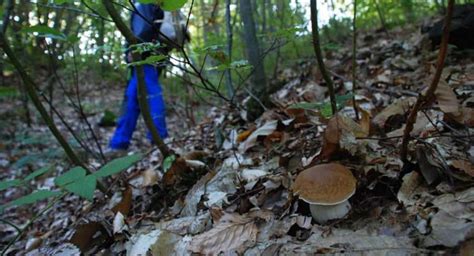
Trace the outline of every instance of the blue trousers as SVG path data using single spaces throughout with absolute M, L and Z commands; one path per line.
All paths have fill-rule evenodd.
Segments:
M 113 149 L 127 149 L 135 129 L 140 112 L 137 93 L 137 76 L 136 71 L 134 68 L 131 79 L 129 80 L 127 89 L 125 93 L 124 100 L 122 107 L 122 113 L 117 124 L 117 127 L 111 141 L 110 142 L 109 147 Z M 162 94 L 162 90 L 158 78 L 158 73 L 155 67 L 151 65 L 143 65 L 145 80 L 149 106 L 152 118 L 156 128 L 157 128 L 161 138 L 164 138 L 168 136 L 165 118 L 165 105 Z M 147 137 L 151 139 L 150 132 Z

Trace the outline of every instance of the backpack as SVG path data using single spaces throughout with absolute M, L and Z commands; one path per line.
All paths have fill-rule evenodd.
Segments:
M 178 11 L 174 11 L 170 12 L 168 11 L 164 11 L 164 16 L 162 20 L 156 20 L 155 23 L 158 23 L 160 28 L 160 33 L 158 37 L 159 41 L 164 43 L 168 46 L 172 48 L 182 47 L 186 43 L 190 41 L 189 31 L 187 29 L 186 24 L 187 20 L 182 13 Z

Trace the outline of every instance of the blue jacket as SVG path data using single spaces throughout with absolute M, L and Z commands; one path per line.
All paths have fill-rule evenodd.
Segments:
M 131 20 L 131 25 L 132 31 L 136 37 L 137 37 L 143 42 L 151 42 L 158 39 L 159 24 L 153 22 L 159 19 L 163 19 L 164 13 L 162 9 L 158 5 L 154 4 L 143 4 L 137 3 L 135 4 L 137 11 L 142 15 L 140 15 L 135 12 L 132 13 Z

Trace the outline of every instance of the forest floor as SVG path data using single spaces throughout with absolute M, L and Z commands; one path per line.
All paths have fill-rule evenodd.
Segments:
M 395 255 L 429 254 L 436 253 L 468 255 L 474 251 L 474 150 L 472 134 L 474 125 L 474 52 L 450 48 L 444 72 L 436 94 L 436 103 L 418 114 L 409 153 L 413 166 L 404 167 L 400 157 L 401 134 L 411 106 L 419 93 L 430 83 L 438 53 L 426 45 L 424 37 L 414 28 L 404 28 L 382 33 L 361 33 L 357 51 L 357 88 L 355 96 L 359 114 L 357 119 L 350 97 L 339 97 L 341 111 L 335 116 L 328 115 L 328 104 L 319 104 L 328 98 L 327 89 L 313 60 L 302 60 L 294 66 L 284 69 L 272 80 L 285 86 L 271 96 L 275 107 L 268 110 L 255 122 L 245 122 L 241 111 L 218 107 L 210 108 L 196 126 L 191 128 L 178 107 L 167 116 L 171 136 L 165 141 L 178 155 L 170 166 L 162 166 L 163 159 L 157 150 L 152 150 L 146 139 L 144 125 L 140 123 L 129 152 L 146 152 L 144 159 L 108 182 L 111 198 L 97 192 L 92 203 L 71 194 L 56 203 L 52 209 L 41 215 L 10 250 L 9 255 L 28 251 L 31 255 L 67 253 L 145 255 L 148 251 L 155 255 L 199 253 L 203 254 L 234 253 L 249 255 L 290 255 L 324 253 L 332 254 Z M 28 129 L 12 112 L 21 105 L 2 102 L 2 137 L 0 159 L 0 181 L 26 175 L 36 167 L 52 164 L 58 173 L 64 172 L 64 157 L 45 127 L 37 123 Z M 292 195 L 292 185 L 298 173 L 306 168 L 325 162 L 337 162 L 349 168 L 357 180 L 356 194 L 349 200 L 353 208 L 345 218 L 320 225 L 312 220 L 308 205 Z M 122 99 L 122 87 L 104 90 L 85 90 L 84 101 L 93 111 L 89 112 L 88 119 L 99 136 L 98 142 L 105 148 L 114 128 L 97 127 L 104 109 L 116 110 Z M 338 95 L 346 95 L 353 90 L 350 45 L 328 55 L 326 63 L 336 82 Z M 42 202 L 26 207 L 8 208 L 1 217 L 21 227 L 48 203 Z M 34 188 L 52 188 L 54 177 L 51 173 L 31 182 L 31 188 L 17 187 L 2 192 L 1 204 L 19 197 Z M 86 126 L 68 104 L 61 104 L 60 108 L 76 132 L 84 131 Z M 11 226 L 0 223 L 0 245 L 5 246 L 18 232 Z M 90 167 L 98 168 L 101 161 L 91 160 Z M 86 138 L 86 142 L 94 148 L 94 141 Z M 95 88 L 96 84 L 86 84 L 84 88 Z

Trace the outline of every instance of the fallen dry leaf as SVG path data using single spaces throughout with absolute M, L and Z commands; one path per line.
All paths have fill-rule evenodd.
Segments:
M 43 242 L 43 238 L 41 237 L 34 237 L 29 239 L 28 239 L 27 243 L 26 241 L 25 251 L 28 252 L 36 249 L 40 247 Z
M 62 243 L 56 247 L 43 247 L 33 250 L 26 254 L 27 256 L 42 255 L 49 255 L 60 256 L 64 255 L 71 256 L 79 256 L 81 255 L 81 251 L 74 244 L 68 243 Z
M 415 204 L 416 200 L 417 193 L 416 193 L 422 181 L 422 177 L 416 172 L 412 172 L 407 174 L 403 177 L 403 182 L 397 194 L 397 198 L 399 202 L 403 203 L 405 207 L 410 206 Z
M 455 94 L 452 89 L 444 79 L 441 79 L 435 92 L 435 95 L 441 110 L 455 120 L 462 123 L 463 119 L 462 113 L 461 111 L 461 107 L 457 98 Z
M 270 148 L 273 144 L 278 143 L 282 143 L 285 141 L 285 137 L 286 137 L 284 132 L 274 131 L 274 132 L 267 136 L 265 138 L 263 142 L 264 145 L 268 148 Z
M 132 206 L 132 188 L 129 184 L 126 189 L 122 194 L 122 200 L 116 205 L 112 208 L 112 211 L 116 214 L 117 212 L 121 212 L 124 216 L 128 216 L 129 213 Z
M 108 233 L 100 222 L 90 222 L 88 223 L 79 225 L 76 229 L 76 231 L 73 236 L 70 240 L 70 244 L 71 243 L 79 248 L 82 253 L 86 254 L 88 250 L 89 250 L 98 244 L 104 243 L 105 240 L 109 239 Z
M 471 128 L 474 127 L 474 108 L 462 107 L 462 111 L 463 121 L 462 123 Z
M 238 143 L 245 141 L 253 132 L 257 128 L 253 127 L 251 129 L 244 131 L 238 134 L 237 138 L 237 142 L 240 142 Z
M 191 168 L 187 165 L 186 160 L 186 159 L 182 157 L 178 157 L 172 164 L 170 168 L 163 176 L 163 182 L 165 186 L 172 186 L 178 183 L 187 173 L 191 172 Z
M 412 97 L 408 98 L 405 98 L 394 101 L 391 105 L 388 106 L 379 113 L 373 118 L 372 122 L 379 127 L 383 127 L 385 124 L 389 117 L 396 115 L 402 115 L 406 113 L 410 108 L 410 106 L 414 103 L 416 99 Z
M 433 200 L 433 205 L 440 210 L 432 217 L 430 224 L 431 224 L 432 231 L 428 237 L 423 242 L 423 246 L 432 246 L 441 245 L 449 247 L 453 247 L 459 245 L 460 242 L 473 237 L 474 233 L 474 188 L 472 188 L 453 194 L 444 194 Z
M 124 215 L 119 211 L 118 211 L 114 218 L 113 223 L 113 234 L 115 234 L 122 233 L 123 231 L 128 229 L 126 225 Z
M 150 168 L 148 169 L 142 173 L 143 180 L 141 185 L 142 187 L 146 187 L 151 186 L 157 183 L 159 178 L 157 171 L 154 168 Z
M 370 232 L 366 230 L 359 230 L 355 231 L 343 229 L 333 229 L 330 235 L 326 236 L 323 231 L 317 227 L 313 227 L 311 236 L 306 241 L 302 242 L 293 240 L 284 242 L 277 254 L 280 255 L 312 255 L 316 252 L 331 254 L 354 255 L 407 255 L 416 254 L 417 250 L 408 236 L 400 236 L 386 235 Z
M 453 160 L 452 162 L 452 166 L 457 169 L 464 171 L 467 174 L 472 177 L 474 177 L 474 165 L 470 162 L 463 160 Z
M 247 247 L 252 246 L 256 241 L 258 231 L 253 218 L 243 216 L 236 214 L 224 214 L 211 230 L 193 237 L 189 249 L 193 252 L 208 255 L 217 255 L 222 252 L 226 253 L 230 253 L 238 251 L 241 251 Z
M 151 254 L 152 255 L 169 255 L 177 251 L 176 247 L 180 241 L 181 241 L 182 237 L 166 230 L 158 229 L 150 231 L 133 235 L 125 246 L 127 251 L 127 256 L 142 256 Z
M 438 181 L 448 172 L 447 167 L 444 163 L 445 162 L 441 155 L 435 150 L 434 146 L 427 143 L 421 143 L 416 145 L 416 154 L 419 167 L 420 165 L 420 170 L 424 178 L 428 185 L 430 185 Z
M 338 114 L 329 120 L 326 130 L 324 132 L 323 141 L 323 145 L 321 153 L 321 157 L 324 159 L 330 158 L 330 157 L 341 149 L 347 150 L 349 152 L 353 155 L 363 146 L 359 141 L 354 140 L 359 137 L 367 137 L 368 133 L 361 128 L 357 123 L 350 118 L 340 114 Z
M 370 133 L 371 117 L 369 112 L 363 109 L 359 108 L 359 111 L 361 115 L 360 126 L 362 130 L 365 134 L 369 134 Z
M 287 108 L 285 111 L 288 115 L 289 116 L 293 119 L 295 124 L 304 124 L 309 122 L 309 119 L 306 114 L 306 110 L 302 109 L 294 108 Z
M 474 239 L 472 239 L 467 241 L 466 241 L 461 245 L 460 250 L 460 256 L 472 256 L 472 254 L 474 251 Z
M 239 145 L 239 151 L 243 153 L 245 152 L 252 147 L 256 145 L 257 140 L 259 136 L 267 136 L 271 134 L 276 130 L 278 122 L 277 120 L 272 120 L 274 121 L 269 121 L 266 123 L 261 127 L 254 131 L 244 142 Z

